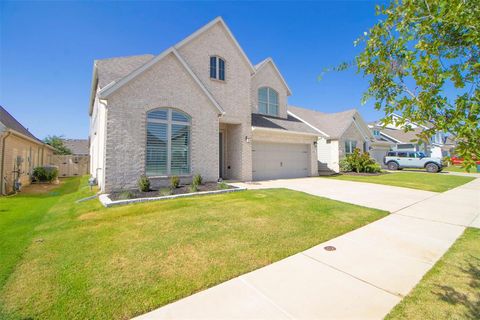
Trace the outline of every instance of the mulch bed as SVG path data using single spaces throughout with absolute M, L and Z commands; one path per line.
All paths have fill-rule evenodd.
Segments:
M 140 198 L 144 198 L 165 196 L 170 194 L 164 194 L 160 192 L 169 188 L 167 187 L 156 190 L 151 190 L 147 192 L 143 192 L 138 190 L 127 190 L 114 192 L 110 193 L 109 197 L 112 201 L 119 200 Z M 220 190 L 218 183 L 214 182 L 208 182 L 198 186 L 198 192 Z M 189 189 L 189 185 L 182 185 L 177 188 L 172 190 L 171 195 L 185 194 L 192 193 Z M 227 185 L 227 189 L 233 189 L 233 186 Z M 124 197 L 128 191 L 130 197 Z

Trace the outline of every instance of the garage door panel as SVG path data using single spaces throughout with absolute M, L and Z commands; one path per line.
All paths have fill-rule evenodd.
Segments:
M 289 144 L 277 143 L 255 142 L 253 144 L 253 180 L 259 180 L 304 177 L 309 175 L 309 153 L 307 144 Z

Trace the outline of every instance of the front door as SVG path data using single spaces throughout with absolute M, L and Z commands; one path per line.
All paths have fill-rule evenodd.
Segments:
M 224 177 L 223 168 L 224 158 L 223 160 L 224 149 L 223 136 L 223 132 L 219 132 L 219 178 L 223 178 Z

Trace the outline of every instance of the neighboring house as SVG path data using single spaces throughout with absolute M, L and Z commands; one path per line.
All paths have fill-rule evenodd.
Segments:
M 37 138 L 31 133 L 0 105 L 0 175 L 1 179 L 0 184 L 0 194 L 4 195 L 13 191 L 14 182 L 16 178 L 24 186 L 30 184 L 31 176 L 34 167 L 50 164 L 54 149 Z
M 370 152 L 372 145 L 373 137 L 367 125 L 359 113 L 356 109 L 352 109 L 336 113 L 324 113 L 307 109 L 289 106 L 288 113 L 306 124 L 318 132 L 319 136 L 317 144 L 318 160 L 318 166 L 320 171 L 328 171 L 339 172 L 339 161 L 346 155 L 352 153 L 355 148 L 359 148 L 362 151 Z
M 153 186 L 169 184 L 169 177 L 176 175 L 187 181 L 195 174 L 201 174 L 205 181 L 215 181 L 219 178 L 244 181 L 265 179 L 301 177 L 318 175 L 316 146 L 319 132 L 287 113 L 287 99 L 291 91 L 272 59 L 268 58 L 254 67 L 222 19 L 218 17 L 185 39 L 157 56 L 147 55 L 99 60 L 94 61 L 90 106 L 90 136 L 91 174 L 97 179 L 102 191 L 135 188 L 140 175 L 149 175 Z
M 455 146 L 452 137 L 446 135 L 442 132 L 437 132 L 433 135 L 428 143 L 419 140 L 419 135 L 423 131 L 431 128 L 431 125 L 423 125 L 407 121 L 406 124 L 401 126 L 396 124 L 400 116 L 392 113 L 393 123 L 389 124 L 384 127 L 380 121 L 369 124 L 369 127 L 376 139 L 380 139 L 386 141 L 391 144 L 390 149 L 393 150 L 405 150 L 420 151 L 431 157 L 439 157 L 450 156 Z M 408 131 L 403 130 L 406 126 L 410 126 L 412 130 Z
M 76 156 L 85 155 L 89 155 L 89 143 L 87 139 L 62 139 L 63 143 L 65 147 L 69 149 L 72 153 L 72 155 L 78 155 Z

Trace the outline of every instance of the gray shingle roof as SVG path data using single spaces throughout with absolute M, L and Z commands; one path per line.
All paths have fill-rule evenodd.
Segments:
M 384 134 L 388 137 L 392 137 L 396 140 L 400 141 L 400 143 L 409 143 L 413 141 L 411 140 L 415 140 L 419 139 L 418 136 L 422 131 L 422 129 L 418 127 L 414 129 L 412 130 L 414 131 L 403 132 L 405 131 L 397 129 L 385 128 L 381 129 L 380 132 Z
M 304 123 L 297 119 L 289 115 L 288 115 L 287 119 L 259 114 L 253 113 L 252 116 L 252 126 L 272 129 L 278 129 L 282 130 L 306 133 L 320 135 L 319 133 Z
M 327 134 L 331 138 L 335 139 L 340 137 L 351 124 L 353 121 L 353 116 L 357 113 L 356 109 L 352 109 L 341 112 L 335 113 L 325 113 L 308 109 L 301 108 L 292 106 L 288 106 L 288 111 L 289 111 L 303 120 L 307 122 L 319 130 Z
M 112 58 L 106 59 L 96 60 L 95 62 L 97 67 L 99 86 L 101 89 L 113 81 L 117 81 L 136 69 L 140 67 L 155 57 L 150 54 L 146 54 L 142 55 L 133 56 Z
M 71 151 L 73 155 L 88 155 L 89 153 L 89 144 L 87 139 L 64 139 L 63 142 L 65 147 L 66 147 Z
M 3 106 L 0 106 L 0 121 L 6 128 L 11 129 L 24 135 L 29 137 L 42 143 L 42 141 L 37 138 L 26 128 L 9 113 L 8 112 Z

